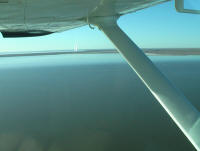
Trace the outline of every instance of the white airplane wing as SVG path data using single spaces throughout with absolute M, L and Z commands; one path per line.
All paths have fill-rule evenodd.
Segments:
M 8 0 L 0 0 L 0 31 L 2 32 L 4 37 L 15 37 L 38 36 L 63 31 L 82 26 L 87 25 L 86 18 L 92 16 L 106 16 L 121 15 L 132 12 L 164 2 L 169 0 L 55 0 Z

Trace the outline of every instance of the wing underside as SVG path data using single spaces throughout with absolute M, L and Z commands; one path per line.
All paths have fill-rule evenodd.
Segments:
M 63 0 L 55 0 L 57 1 L 51 0 L 13 0 L 7 1 L 5 0 L 0 0 L 0 14 L 4 14 L 0 16 L 0 31 L 6 33 L 3 35 L 8 35 L 7 33 L 12 36 L 19 37 L 25 35 L 31 31 L 39 31 L 42 33 L 50 33 L 59 32 L 82 26 L 87 25 L 86 18 L 90 16 L 105 16 L 122 15 L 133 12 L 164 2 L 169 0 Z M 19 32 L 19 35 L 15 34 Z

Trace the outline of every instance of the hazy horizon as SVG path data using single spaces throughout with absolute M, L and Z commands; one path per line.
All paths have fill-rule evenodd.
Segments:
M 77 51 L 71 50 L 54 50 L 30 51 L 8 51 L 0 52 L 0 57 L 11 57 L 34 56 L 39 56 L 58 55 L 83 54 L 104 54 L 117 53 L 119 52 L 115 49 L 84 49 L 80 50 L 75 50 Z M 159 56 L 177 56 L 196 55 L 200 55 L 200 48 L 153 48 L 145 48 L 143 49 L 142 49 L 147 55 L 152 56 L 156 55 Z

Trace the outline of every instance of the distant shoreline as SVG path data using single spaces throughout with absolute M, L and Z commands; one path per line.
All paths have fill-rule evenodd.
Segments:
M 15 57 L 32 56 L 38 56 L 55 55 L 59 55 L 76 54 L 103 54 L 118 53 L 117 50 L 113 49 L 105 49 L 101 50 L 81 50 L 74 52 L 76 51 L 59 50 L 55 51 L 55 50 L 42 51 L 38 51 L 32 52 L 34 51 L 26 52 L 0 52 L 0 57 Z M 172 48 L 168 49 L 164 48 L 163 50 L 163 48 L 157 49 L 159 48 L 153 49 L 148 49 L 144 48 L 143 50 L 147 55 L 152 56 L 181 56 L 196 55 L 200 55 L 200 48 Z
M 180 48 L 172 48 L 168 49 L 164 48 L 166 49 L 144 49 L 144 52 L 149 55 L 155 55 L 170 56 L 180 56 L 195 55 L 200 55 L 200 48 L 182 48 L 184 49 Z

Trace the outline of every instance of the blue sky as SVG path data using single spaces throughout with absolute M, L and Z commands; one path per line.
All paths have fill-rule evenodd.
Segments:
M 120 18 L 118 22 L 120 26 L 132 39 L 136 43 L 143 48 L 196 48 L 200 47 L 200 15 L 186 14 L 176 13 L 174 6 L 174 1 L 165 3 L 133 13 L 125 15 Z M 115 47 L 112 44 L 98 29 L 92 30 L 87 26 L 79 28 L 70 30 L 65 32 L 53 34 L 52 35 L 34 38 L 23 38 L 15 39 L 17 38 L 5 39 L 0 36 L 0 51 L 27 51 L 50 50 L 69 50 L 73 49 L 75 44 L 77 43 L 79 49 L 110 49 Z

